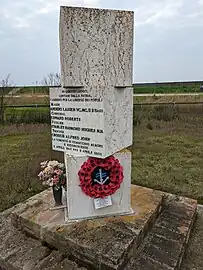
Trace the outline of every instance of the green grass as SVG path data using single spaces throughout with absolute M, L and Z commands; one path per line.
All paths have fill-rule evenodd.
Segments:
M 195 137 L 191 134 L 188 135 L 181 132 L 176 133 L 173 130 L 169 136 L 169 130 L 164 131 L 158 130 L 153 131 L 147 130 L 138 130 L 135 136 L 133 148 L 132 175 L 132 182 L 144 186 L 181 195 L 188 196 L 197 199 L 201 203 L 203 203 L 203 182 L 202 178 L 203 172 L 203 168 L 202 164 L 203 160 L 203 141 L 202 137 L 203 133 L 199 136 Z
M 189 83 L 191 84 L 184 83 L 180 83 L 168 85 L 159 84 L 159 83 L 152 85 L 147 84 L 139 85 L 134 84 L 133 86 L 134 90 L 134 93 L 146 94 L 147 93 L 189 93 L 200 92 L 200 87 L 203 83 L 199 82 L 200 83 Z M 17 95 L 21 94 L 22 95 L 32 95 L 33 97 L 29 97 L 23 98 L 30 100 L 27 102 L 31 103 L 35 103 L 35 99 L 34 95 L 48 95 L 49 93 L 49 87 L 47 86 L 27 86 L 23 87 L 17 87 L 21 89 L 15 94 Z M 11 90 L 15 88 L 15 87 L 8 87 L 5 91 L 5 93 L 7 93 Z M 14 98 L 13 100 L 13 104 L 19 101 Z M 42 102 L 39 100 L 46 99 L 44 98 L 39 98 L 38 96 L 39 102 Z M 33 98 L 34 102 L 30 102 Z M 1 86 L 0 88 L 0 94 L 1 92 Z M 26 102 L 26 100 L 23 101 Z
M 203 203 L 203 182 L 202 178 L 203 172 L 203 109 L 202 105 L 160 106 L 154 106 L 150 111 L 150 106 L 139 106 L 134 111 L 134 136 L 132 170 L 132 182 L 136 184 L 148 187 L 198 199 L 199 203 Z
M 1 171 L 0 184 L 1 187 L 0 192 L 0 212 L 18 203 L 43 190 L 43 187 L 39 181 L 37 175 L 39 172 L 39 163 L 44 160 L 51 159 L 63 160 L 63 154 L 51 150 L 51 143 L 50 126 L 40 124 L 42 125 L 20 125 L 0 127 L 0 173 Z
M 23 108 L 6 108 L 4 115 L 6 123 L 12 123 L 10 124 L 19 123 L 50 123 L 50 115 L 49 108 L 30 108 L 25 107 Z
M 203 130 L 203 106 L 197 106 L 178 107 L 168 106 L 157 106 L 152 108 L 148 106 L 137 106 L 134 111 L 134 140 L 132 148 L 133 152 L 132 167 L 132 183 L 152 188 L 182 195 L 198 199 L 199 203 L 203 203 Z M 0 169 L 1 173 L 0 184 L 0 212 L 44 189 L 38 181 L 37 175 L 39 171 L 39 163 L 44 160 L 51 159 L 63 160 L 63 153 L 57 152 L 51 150 L 51 134 L 49 125 L 41 124 L 19 124 L 15 125 L 0 126 Z
M 201 82 L 200 84 L 182 85 L 160 85 L 158 84 L 154 86 L 150 85 L 148 85 L 138 86 L 134 85 L 134 93 L 138 93 L 142 94 L 149 93 L 187 93 L 200 92 L 200 88 Z

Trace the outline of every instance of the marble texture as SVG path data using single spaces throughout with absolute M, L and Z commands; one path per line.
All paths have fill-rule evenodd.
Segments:
M 65 150 L 63 139 L 60 143 L 56 137 L 52 137 L 52 146 L 54 150 L 63 151 L 67 151 L 68 154 L 77 156 L 86 155 L 105 158 L 114 153 L 131 145 L 132 141 L 133 111 L 133 93 L 132 88 L 114 88 L 114 92 L 106 91 L 100 102 L 93 102 L 85 101 L 81 102 L 65 101 L 59 97 L 64 88 L 50 88 L 50 102 L 52 125 L 52 135 L 56 129 L 68 136 L 85 137 L 90 138 L 90 143 L 102 145 L 102 148 L 92 147 L 87 147 L 91 152 L 91 154 L 73 150 Z M 63 120 L 58 121 L 54 119 L 55 115 L 52 106 L 54 98 L 57 99 L 58 108 L 72 109 L 75 108 L 98 109 L 102 110 L 102 113 L 95 113 L 71 111 L 65 112 L 63 111 L 59 112 L 66 115 L 59 115 Z M 98 129 L 103 131 L 103 133 L 93 133 L 80 130 L 71 130 L 54 128 L 54 123 L 62 123 L 62 126 L 81 127 L 85 127 L 91 129 Z M 70 121 L 64 120 L 66 116 L 80 118 L 80 121 Z
M 132 145 L 133 133 L 133 91 L 131 87 L 127 88 L 115 88 L 113 92 L 105 93 L 103 100 L 104 105 L 104 118 L 105 150 L 105 157 L 106 157 L 120 150 Z
M 134 13 L 131 11 L 100 9 L 69 7 L 62 6 L 60 9 L 60 20 L 59 29 L 60 49 L 61 71 L 61 85 L 67 89 L 75 89 L 75 93 L 82 90 L 93 99 L 101 99 L 101 106 L 105 111 L 95 123 L 95 129 L 98 124 L 100 130 L 102 123 L 104 136 L 100 136 L 101 138 L 100 142 L 103 146 L 99 156 L 92 151 L 89 156 L 104 158 L 122 149 L 132 145 L 133 87 L 132 89 L 133 66 L 133 43 Z M 90 118 L 81 119 L 81 125 L 85 127 L 92 127 L 93 123 Z M 68 150 L 68 154 L 77 156 L 83 154 Z M 89 106 L 88 101 L 83 101 L 83 106 Z M 81 132 L 75 131 L 75 136 L 80 136 Z
M 60 10 L 60 25 L 59 29 L 60 47 L 61 71 L 62 86 L 82 86 L 95 91 L 100 90 L 109 91 L 110 86 L 113 93 L 115 86 L 132 86 L 133 54 L 133 19 L 134 13 L 131 11 L 99 9 L 68 7 L 62 6 Z
M 75 220 L 84 219 L 114 215 L 121 215 L 126 214 L 131 212 L 131 199 L 130 195 L 131 191 L 131 152 L 126 149 L 116 153 L 114 156 L 118 158 L 124 170 L 124 177 L 123 181 L 119 190 L 111 196 L 113 205 L 105 208 L 95 210 L 94 205 L 94 199 L 84 194 L 79 186 L 79 178 L 77 174 L 80 169 L 81 165 L 87 160 L 87 157 L 77 157 L 73 156 L 65 155 L 65 159 L 67 171 L 67 202 L 68 216 L 66 217 L 67 221 L 71 221 Z

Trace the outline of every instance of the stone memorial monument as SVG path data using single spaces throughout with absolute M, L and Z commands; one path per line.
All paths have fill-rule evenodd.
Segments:
M 52 134 L 52 149 L 64 152 L 67 175 L 67 220 L 69 221 L 103 216 L 128 214 L 132 212 L 130 199 L 131 181 L 131 152 L 127 149 L 132 143 L 133 90 L 132 85 L 133 53 L 133 12 L 128 11 L 66 7 L 61 7 L 60 14 L 60 25 L 59 29 L 60 41 L 61 77 L 61 88 L 50 88 L 50 99 Z
M 66 170 L 56 161 L 48 162 L 49 166 L 45 167 L 45 176 L 54 173 L 55 180 L 63 175 L 60 183 L 65 185 L 65 174 L 67 179 L 67 199 L 65 204 L 56 209 L 52 208 L 54 197 L 51 189 L 47 189 L 23 202 L 5 211 L 0 217 L 0 234 L 1 238 L 0 251 L 0 269 L 69 269 L 81 270 L 92 269 L 126 270 L 139 269 L 180 269 L 181 263 L 196 216 L 197 206 L 197 201 L 131 184 L 131 153 L 127 149 L 132 143 L 132 113 L 133 105 L 132 88 L 133 12 L 123 11 L 79 8 L 69 7 L 61 7 L 60 22 L 60 45 L 62 84 L 61 88 L 50 88 L 50 100 L 53 150 L 64 152 Z M 14 230 L 13 225 L 19 230 Z

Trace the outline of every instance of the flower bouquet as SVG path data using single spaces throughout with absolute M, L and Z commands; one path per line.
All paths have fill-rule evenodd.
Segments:
M 62 163 L 57 162 L 59 161 L 54 160 L 52 161 L 44 161 L 40 163 L 41 168 L 42 170 L 38 175 L 38 176 L 42 182 L 43 185 L 46 185 L 52 187 L 55 201 L 55 206 L 63 205 L 62 204 L 62 188 L 63 186 L 66 190 L 66 178 L 65 165 Z

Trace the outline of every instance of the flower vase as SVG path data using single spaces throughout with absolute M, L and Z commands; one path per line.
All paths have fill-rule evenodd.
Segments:
M 53 195 L 55 202 L 55 207 L 57 206 L 61 206 L 62 204 L 62 187 L 57 187 L 57 188 L 54 186 L 52 187 L 53 191 Z

